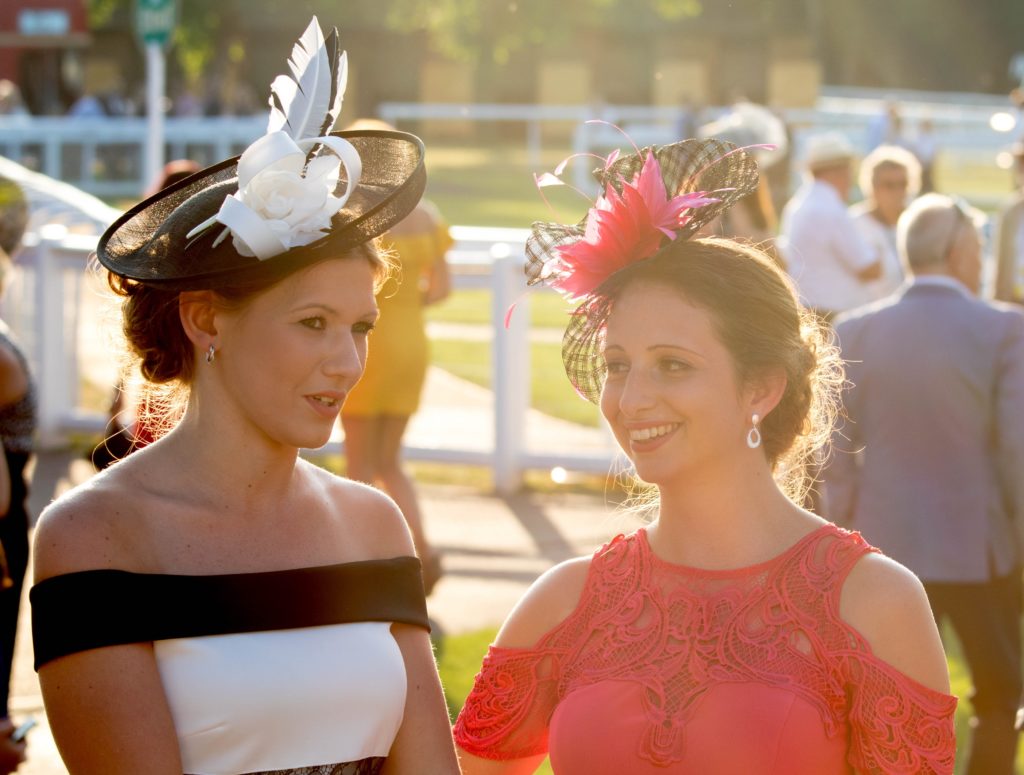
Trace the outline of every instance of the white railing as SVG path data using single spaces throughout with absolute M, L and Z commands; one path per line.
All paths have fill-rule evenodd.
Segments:
M 140 118 L 0 117 L 0 154 L 96 195 L 111 198 L 137 198 L 150 182 L 143 180 L 143 155 L 147 124 Z M 642 105 L 560 105 L 384 102 L 378 107 L 378 115 L 388 122 L 429 121 L 520 123 L 524 127 L 529 167 L 541 172 L 542 128 L 551 124 L 573 126 L 573 152 L 603 151 L 624 145 L 625 139 L 612 125 L 620 127 L 639 145 L 660 144 L 677 140 L 682 114 L 681 107 Z M 936 143 L 956 161 L 961 158 L 995 158 L 1020 132 L 1019 125 L 1006 132 L 995 131 L 989 122 L 995 112 L 1013 112 L 1007 100 L 995 96 L 908 92 L 897 94 L 902 115 L 912 131 L 922 118 L 932 119 Z M 192 158 L 204 165 L 238 154 L 266 129 L 264 116 L 228 117 L 168 118 L 165 123 L 166 158 Z M 880 114 L 889 92 L 833 89 L 825 90 L 814 107 L 779 111 L 794 133 L 794 162 L 799 160 L 806 134 L 825 128 L 840 129 L 865 147 L 869 123 Z M 574 169 L 576 187 L 585 188 L 590 185 L 588 166 L 580 163 Z M 708 107 L 702 117 L 709 120 L 725 108 Z M 586 124 L 587 119 L 602 119 L 604 125 Z
M 66 444 L 71 434 L 102 432 L 108 417 L 100 411 L 83 408 L 82 388 L 112 390 L 119 369 L 115 348 L 116 310 L 103 298 L 100 276 L 87 268 L 96 239 L 68 236 L 56 229 L 26 238 L 26 247 L 18 254 L 18 267 L 2 303 L 2 315 L 23 343 L 39 388 L 39 442 L 42 447 Z M 455 288 L 486 288 L 491 290 L 490 326 L 492 330 L 491 383 L 493 389 L 492 446 L 485 449 L 444 445 L 407 446 L 403 453 L 408 459 L 491 466 L 496 490 L 507 493 L 519 488 L 524 470 L 562 467 L 569 471 L 608 472 L 616 459 L 612 441 L 594 451 L 553 447 L 538 451 L 527 449 L 525 435 L 529 385 L 529 295 L 524 296 L 523 254 L 526 230 L 452 227 L 456 242 L 450 253 Z M 505 313 L 515 301 L 518 310 L 505 330 Z M 336 441 L 326 451 L 341 449 Z
M 147 131 L 146 120 L 141 118 L 111 117 L 88 118 L 0 116 L 0 155 L 95 195 L 107 198 L 137 198 L 153 182 L 144 180 L 144 153 Z M 190 158 L 204 166 L 237 155 L 266 129 L 266 116 L 227 117 L 167 118 L 165 122 L 165 155 L 167 159 Z
M 981 161 L 992 164 L 1021 132 L 1019 123 L 1001 132 L 990 124 L 994 113 L 1016 113 L 1005 98 L 992 95 L 945 94 L 930 92 L 904 92 L 897 94 L 859 90 L 830 89 L 824 93 L 813 108 L 784 109 L 777 111 L 792 131 L 791 177 L 795 184 L 800 175 L 800 162 L 808 135 L 825 129 L 842 131 L 863 151 L 868 150 L 869 125 L 884 110 L 887 97 L 896 98 L 912 141 L 921 120 L 930 119 L 936 144 L 953 165 Z M 541 172 L 541 128 L 548 122 L 572 123 L 572 149 L 574 154 L 605 153 L 628 142 L 622 131 L 637 145 L 665 144 L 679 139 L 679 127 L 683 116 L 681 107 L 638 105 L 577 105 L 571 106 L 458 104 L 384 103 L 378 108 L 382 117 L 391 122 L 431 120 L 435 121 L 518 122 L 525 126 L 530 167 Z M 594 184 L 587 163 L 573 165 L 573 185 L 582 190 L 590 190 Z M 723 107 L 707 107 L 701 120 L 710 120 L 727 109 Z M 974 197 L 984 206 L 994 205 L 997 198 Z

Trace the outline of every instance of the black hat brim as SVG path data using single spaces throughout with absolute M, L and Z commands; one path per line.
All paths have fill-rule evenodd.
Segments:
M 362 161 L 362 175 L 344 207 L 332 218 L 330 230 L 320 239 L 264 260 L 239 254 L 230 236 L 213 245 L 225 228 L 218 223 L 189 240 L 186 234 L 218 212 L 225 198 L 238 190 L 237 170 L 238 156 L 213 165 L 163 190 L 130 209 L 103 234 L 96 249 L 99 264 L 121 277 L 170 289 L 213 289 L 242 282 L 278 279 L 308 265 L 338 256 L 384 233 L 410 213 L 422 197 L 426 182 L 423 142 L 416 136 L 398 131 L 354 130 L 330 133 L 353 143 Z M 346 181 L 342 177 L 337 192 L 344 188 Z

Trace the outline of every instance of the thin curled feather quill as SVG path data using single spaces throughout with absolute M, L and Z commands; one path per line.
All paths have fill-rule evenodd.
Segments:
M 337 31 L 333 30 L 329 41 L 325 41 L 317 20 L 315 16 L 293 48 L 289 61 L 290 74 L 278 75 L 271 84 L 270 113 L 267 132 L 283 131 L 296 140 L 317 137 L 330 130 L 340 110 L 347 73 L 347 57 L 338 54 Z
M 331 92 L 329 100 L 329 108 L 319 132 L 320 136 L 327 134 L 332 129 L 340 114 L 344 95 L 347 85 L 347 53 L 340 50 L 337 28 L 333 28 L 326 40 L 326 48 L 331 74 Z

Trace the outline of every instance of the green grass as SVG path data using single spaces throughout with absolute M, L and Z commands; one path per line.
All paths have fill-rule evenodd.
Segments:
M 491 313 L 492 293 L 486 289 L 461 289 L 455 291 L 442 302 L 427 308 L 426 317 L 428 321 L 465 324 L 491 325 Z M 517 306 L 516 315 L 524 308 L 528 306 L 530 316 L 529 323 L 531 329 L 552 329 L 560 336 L 568 322 L 568 318 L 573 309 L 572 305 L 557 294 L 538 290 L 530 292 Z
M 597 407 L 579 397 L 568 383 L 562 363 L 560 343 L 534 343 L 530 346 L 531 406 L 549 415 L 595 428 L 601 424 Z M 482 387 L 491 388 L 491 342 L 456 339 L 436 339 L 431 342 L 431 360 L 433 364 Z
M 969 672 L 963 657 L 961 645 L 948 622 L 945 622 L 941 633 L 948 660 L 950 676 L 951 692 L 959 698 L 955 719 L 957 743 L 956 773 L 963 772 L 969 752 L 967 748 L 970 737 L 969 721 L 974 712 L 968 696 L 972 687 Z M 1024 774 L 1024 746 L 1019 746 L 1016 761 L 1016 771 Z
M 534 220 L 556 220 L 533 183 L 533 174 L 551 170 L 571 152 L 567 146 L 551 145 L 543 151 L 539 160 L 530 160 L 523 141 L 473 142 L 456 144 L 432 142 L 428 140 L 427 166 L 428 182 L 426 196 L 436 204 L 449 222 L 454 224 L 525 228 Z M 557 220 L 576 221 L 584 215 L 589 205 L 583 197 L 567 189 L 545 188 L 545 195 L 558 210 Z
M 495 629 L 484 629 L 476 632 L 445 637 L 443 651 L 438 664 L 450 713 L 454 719 L 469 693 L 488 646 L 497 634 Z M 955 719 L 958 744 L 956 773 L 962 773 L 966 762 L 966 742 L 969 738 L 968 722 L 972 713 L 970 702 L 966 697 L 970 689 L 970 680 L 962 655 L 959 643 L 949 629 L 944 628 L 943 639 L 946 646 L 950 673 L 952 692 L 960 698 Z M 1019 772 L 1024 772 L 1024 749 L 1018 752 L 1017 768 Z M 549 765 L 546 761 L 540 773 L 550 773 Z
M 437 204 L 450 223 L 459 224 L 527 228 L 534 220 L 579 221 L 590 205 L 581 195 L 567 188 L 545 187 L 544 192 L 552 207 L 547 205 L 533 182 L 533 174 L 553 170 L 557 164 L 571 153 L 568 142 L 553 138 L 545 139 L 539 159 L 530 159 L 524 138 L 492 139 L 471 139 L 459 143 L 433 138 L 426 133 L 428 176 L 427 196 Z M 954 158 L 947 154 L 940 154 L 936 168 L 936 180 L 939 190 L 986 202 L 1008 197 L 1012 189 L 1011 172 L 998 168 L 993 157 L 991 162 Z M 571 182 L 573 178 L 573 163 L 593 167 L 592 159 L 580 159 L 570 163 L 563 178 Z

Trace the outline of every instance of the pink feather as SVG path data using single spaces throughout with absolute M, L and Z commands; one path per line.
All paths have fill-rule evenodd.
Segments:
M 675 239 L 678 231 L 690 218 L 689 211 L 719 201 L 704 192 L 694 192 L 670 198 L 666 190 L 659 164 L 653 153 L 648 153 L 643 166 L 631 183 L 623 181 L 621 195 L 610 186 L 589 212 L 583 238 L 575 243 L 557 248 L 562 267 L 550 284 L 571 298 L 578 299 L 591 293 L 612 274 L 634 262 L 650 257 L 660 248 L 665 239 Z

